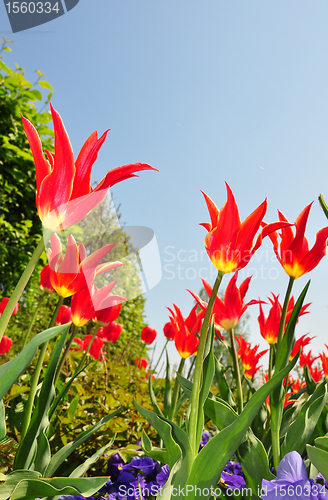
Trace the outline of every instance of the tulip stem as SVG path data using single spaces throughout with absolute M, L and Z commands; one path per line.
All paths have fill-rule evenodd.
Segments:
M 285 329 L 285 326 L 287 311 L 292 289 L 295 278 L 292 276 L 290 276 L 284 302 L 280 321 L 276 352 L 277 356 L 281 344 Z
M 169 341 L 169 339 L 167 339 L 165 344 L 163 348 L 156 364 L 154 368 L 153 370 L 152 368 L 152 371 L 156 371 L 156 369 L 161 359 L 166 348 Z
M 54 385 L 56 388 L 58 381 L 59 377 L 65 362 L 70 349 L 72 343 L 76 335 L 77 328 L 73 323 L 72 332 L 70 337 L 67 341 L 64 353 L 63 353 L 57 368 Z
M 26 346 L 28 339 L 35 321 L 37 313 L 45 297 L 45 292 L 43 292 L 40 296 L 37 303 L 35 310 L 33 314 L 28 328 L 25 335 L 23 342 L 22 349 Z
M 232 327 L 229 331 L 230 336 L 231 348 L 231 353 L 233 361 L 234 371 L 235 376 L 236 380 L 237 396 L 237 403 L 239 415 L 243 410 L 243 396 L 241 380 L 240 372 L 239 367 L 238 357 L 236 349 L 234 331 Z
M 181 376 L 184 366 L 185 362 L 185 358 L 181 358 L 180 363 L 178 368 L 172 395 L 172 398 L 170 411 L 168 416 L 169 420 L 173 420 L 175 415 L 177 400 L 178 402 L 179 391 L 180 383 L 179 385 L 178 374 L 180 374 Z
M 270 344 L 270 351 L 269 362 L 268 379 L 269 381 L 272 378 L 273 362 L 274 349 L 274 345 L 272 344 Z
M 19 280 L 7 304 L 3 313 L 0 318 L 0 342 L 2 338 L 16 305 L 18 302 L 38 262 L 45 248 L 45 244 L 44 237 L 42 237 L 31 258 Z
M 194 356 L 192 362 L 191 362 L 187 377 L 188 381 L 192 373 L 192 371 L 194 367 L 196 360 L 196 356 Z
M 275 406 L 275 402 L 273 400 L 273 393 L 270 394 L 271 420 L 271 428 L 272 450 L 274 467 L 277 472 L 280 461 L 280 431 L 282 415 L 282 411 L 284 402 L 284 395 L 282 390 L 282 396 L 279 400 L 278 407 Z M 276 349 L 276 360 L 279 355 L 279 352 L 281 344 L 285 329 L 286 316 L 292 288 L 295 278 L 290 276 L 282 311 L 279 327 L 278 339 Z
M 33 376 L 29 393 L 27 404 L 25 409 L 23 423 L 22 427 L 21 440 L 25 437 L 27 431 L 30 423 L 33 405 L 36 391 L 39 381 L 39 379 L 44 359 L 48 344 L 46 341 L 41 347 L 38 360 Z M 52 328 L 55 324 L 58 313 L 64 299 L 63 297 L 59 297 L 57 305 L 49 325 L 49 328 Z
M 97 326 L 91 339 L 80 361 L 77 369 L 76 372 L 80 370 L 85 361 L 90 350 L 93 342 L 100 328 L 100 326 Z
M 199 400 L 199 395 L 201 387 L 201 383 L 203 364 L 203 360 L 208 329 L 213 308 L 220 284 L 224 275 L 223 271 L 219 271 L 215 282 L 212 291 L 206 311 L 201 330 L 199 344 L 197 352 L 193 383 L 190 406 L 189 434 L 189 438 L 193 455 L 195 458 L 198 452 L 199 443 L 197 443 L 197 428 L 198 422 Z

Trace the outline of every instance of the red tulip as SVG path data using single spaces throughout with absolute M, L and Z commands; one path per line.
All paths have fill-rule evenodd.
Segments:
M 289 360 L 290 361 L 294 358 L 301 348 L 303 349 L 304 346 L 308 344 L 313 339 L 304 335 L 297 340 L 296 340 L 290 355 Z
M 136 358 L 135 363 L 136 364 L 138 368 L 146 368 L 148 364 L 148 363 L 147 359 L 143 358 Z
M 321 361 L 322 363 L 322 367 L 325 377 L 328 377 L 328 358 L 325 353 L 321 353 L 320 356 Z
M 307 366 L 310 370 L 312 367 L 313 362 L 320 358 L 318 357 L 320 356 L 314 357 L 312 357 L 311 354 L 311 350 L 306 354 L 303 353 L 303 347 L 302 345 L 302 350 L 300 356 L 300 365 L 302 369 L 305 366 Z
M 311 373 L 312 378 L 316 383 L 320 381 L 322 377 L 323 373 L 323 370 L 319 370 L 317 366 L 314 368 L 310 367 L 309 369 L 310 375 Z
M 98 330 L 97 336 L 98 336 L 104 340 L 109 341 L 113 343 L 116 343 L 122 332 L 123 327 L 120 323 L 111 322 L 108 326 L 104 327 L 100 327 L 99 332 Z
M 71 307 L 64 305 L 61 306 L 56 319 L 56 324 L 59 325 L 65 324 L 71 322 Z
M 171 323 L 172 322 L 169 322 L 165 324 L 163 329 L 164 333 L 164 336 L 169 340 L 174 340 L 175 335 L 175 331 Z
M 156 330 L 151 328 L 148 326 L 147 326 L 143 328 L 141 332 L 141 340 L 146 344 L 152 344 L 152 343 L 155 339 L 157 335 L 157 334 Z
M 56 291 L 55 290 L 52 285 L 50 279 L 50 267 L 51 266 L 48 265 L 44 266 L 40 274 L 40 287 L 43 292 L 49 293 L 53 293 Z
M 97 158 L 98 153 L 107 136 L 107 130 L 99 139 L 96 131 L 92 133 L 83 146 L 75 162 L 70 141 L 59 113 L 50 104 L 53 121 L 55 138 L 55 153 L 46 152 L 48 161 L 43 154 L 41 141 L 35 128 L 26 118 L 22 117 L 24 129 L 30 145 L 35 163 L 37 187 L 36 200 L 37 209 L 43 226 L 55 232 L 66 229 L 81 220 L 104 199 L 110 187 L 123 180 L 136 176 L 135 172 L 145 170 L 155 170 L 150 165 L 139 163 L 126 165 L 110 170 L 94 190 L 90 185 L 91 171 L 93 165 Z
M 238 208 L 233 193 L 226 182 L 227 194 L 227 201 L 220 211 L 209 196 L 203 193 L 210 215 L 211 223 L 204 223 L 200 224 L 208 231 L 205 241 L 205 248 L 212 262 L 217 269 L 225 273 L 234 272 L 246 266 L 252 256 L 262 243 L 262 239 L 274 231 L 291 223 L 279 222 L 268 224 L 259 234 L 253 247 L 253 240 L 260 226 L 267 209 L 267 204 L 266 199 L 242 224 L 240 220 Z
M 118 295 L 111 295 L 111 291 L 117 282 L 113 282 L 108 285 L 98 290 L 94 284 L 83 288 L 75 294 L 73 296 L 71 300 L 71 317 L 74 325 L 78 326 L 82 326 L 92 319 L 100 326 L 106 326 L 118 317 L 120 309 L 119 301 L 123 301 L 127 300 Z
M 213 310 L 215 325 L 218 329 L 229 330 L 236 326 L 249 305 L 258 303 L 258 301 L 253 300 L 244 305 L 243 301 L 248 289 L 251 278 L 251 276 L 242 282 L 239 288 L 236 286 L 237 274 L 236 272 L 235 274 L 231 279 L 226 289 L 223 300 L 217 296 L 214 303 Z M 195 294 L 193 292 L 189 291 L 195 299 L 204 312 L 206 310 L 208 304 Z M 209 298 L 212 292 L 212 287 L 204 280 L 202 280 L 206 292 Z
M 328 227 L 323 228 L 317 232 L 314 246 L 309 250 L 308 241 L 304 234 L 310 209 L 312 204 L 310 204 L 304 209 L 295 221 L 296 231 L 295 236 L 292 227 L 285 227 L 281 228 L 280 239 L 281 237 L 280 248 L 280 253 L 279 250 L 278 235 L 276 231 L 270 233 L 270 238 L 273 244 L 275 253 L 280 263 L 288 275 L 296 279 L 315 268 L 326 253 L 327 240 L 328 236 Z M 282 222 L 288 222 L 287 218 L 278 210 L 279 218 Z
M 0 316 L 2 315 L 4 311 L 6 306 L 10 299 L 7 297 L 3 297 L 1 301 L 0 302 Z M 13 311 L 11 316 L 15 315 L 16 314 L 18 310 L 19 304 L 17 303 Z
M 9 351 L 12 344 L 12 340 L 10 337 L 4 336 L 3 336 L 0 342 L 0 355 L 4 355 L 5 354 Z
M 278 339 L 279 328 L 281 317 L 282 311 L 282 307 L 278 299 L 278 296 L 275 296 L 272 292 L 273 299 L 269 297 L 268 298 L 271 304 L 271 309 L 270 309 L 268 317 L 265 316 L 262 307 L 261 303 L 259 300 L 260 308 L 260 314 L 258 320 L 261 335 L 271 345 L 276 343 Z M 288 304 L 285 324 L 284 329 L 285 330 L 293 310 L 294 306 L 294 299 L 295 298 L 291 297 Z M 299 316 L 309 313 L 306 309 L 311 304 L 307 304 L 302 307 Z
M 170 318 L 171 323 L 175 331 L 175 335 L 174 339 L 176 348 L 182 358 L 186 359 L 188 357 L 197 352 L 199 341 L 197 334 L 198 334 L 201 328 L 203 319 L 205 315 L 205 312 L 196 313 L 197 305 L 194 306 L 187 318 L 183 318 L 181 310 L 174 304 L 174 311 L 168 308 L 172 316 Z
M 50 270 L 50 280 L 53 287 L 59 295 L 66 298 L 73 295 L 87 285 L 91 283 L 98 274 L 111 270 L 122 265 L 120 262 L 115 262 L 100 264 L 101 261 L 116 244 L 107 245 L 87 256 L 85 248 L 83 244 L 77 244 L 73 236 L 69 235 L 65 256 L 63 258 L 61 242 L 57 234 L 53 234 L 50 239 L 52 249 L 48 248 L 48 255 Z
M 97 336 L 96 336 L 93 341 L 89 351 L 87 354 L 92 356 L 93 358 L 98 359 L 102 353 L 102 348 L 105 342 L 104 340 Z M 81 350 L 86 351 L 88 347 L 93 335 L 92 334 L 88 334 L 83 340 L 79 338 L 74 338 L 74 342 L 75 342 L 80 345 L 80 348 L 76 349 L 77 348 L 72 348 L 69 350 Z
M 237 335 L 236 338 L 238 345 L 238 357 L 240 357 L 245 372 L 245 376 L 249 379 L 252 379 L 254 375 L 260 368 L 257 364 L 259 360 L 267 351 L 267 350 L 262 351 L 258 353 L 257 351 L 259 347 L 259 344 L 252 348 L 250 348 L 250 344 L 245 342 L 245 341 L 241 335 Z

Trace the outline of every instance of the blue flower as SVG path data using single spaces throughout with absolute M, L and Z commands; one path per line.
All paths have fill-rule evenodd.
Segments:
M 328 500 L 328 490 L 322 485 L 315 483 L 313 479 L 308 478 L 304 462 L 299 454 L 295 451 L 287 454 L 281 461 L 278 467 L 276 479 L 270 481 L 263 479 L 262 482 L 262 489 L 260 498 L 263 500 L 270 500 L 282 498 L 286 499 L 295 500 L 305 499 L 310 500 Z

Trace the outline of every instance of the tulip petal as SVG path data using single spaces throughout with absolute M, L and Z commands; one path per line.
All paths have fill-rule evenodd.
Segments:
M 25 118 L 21 115 L 25 132 L 30 145 L 35 165 L 36 172 L 36 176 L 37 192 L 39 193 L 40 186 L 44 178 L 51 173 L 51 168 L 49 162 L 44 158 L 42 148 L 42 144 L 38 134 L 35 128 L 30 121 Z
M 137 177 L 137 175 L 133 172 L 137 172 L 145 170 L 150 170 L 159 171 L 147 164 L 139 163 L 134 164 L 129 164 L 118 167 L 110 170 L 102 180 L 97 186 L 94 191 L 95 192 L 100 190 L 107 189 L 115 184 L 131 177 Z
M 206 204 L 210 215 L 211 221 L 210 227 L 209 231 L 217 226 L 218 221 L 220 213 L 219 210 L 216 205 L 213 201 L 207 194 L 202 191 L 201 191 L 205 199 Z M 205 224 L 200 224 L 203 225 Z
M 74 199 L 89 194 L 92 189 L 90 184 L 91 182 L 91 173 L 92 167 L 96 160 L 100 149 L 104 142 L 107 136 L 108 130 L 98 139 L 97 131 L 93 132 L 84 144 L 79 154 L 75 164 L 76 170 L 71 198 Z
M 320 261 L 326 254 L 327 249 L 328 227 L 325 227 L 318 231 L 316 235 L 316 240 L 314 245 L 311 250 L 307 253 L 299 263 L 299 268 L 303 271 L 302 274 L 306 273 L 310 271 L 316 267 Z

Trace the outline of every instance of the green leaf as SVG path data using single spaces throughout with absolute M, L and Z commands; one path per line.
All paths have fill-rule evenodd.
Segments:
M 43 88 L 45 88 L 50 90 L 53 91 L 53 88 L 47 81 L 41 80 L 37 83 Z
M 220 399 L 213 400 L 215 399 L 208 398 L 205 403 L 204 410 L 206 414 L 220 430 L 221 430 L 235 422 L 238 416 L 238 414 L 224 401 Z
M 302 455 L 305 448 L 306 443 L 308 443 L 315 428 L 322 411 L 328 400 L 328 394 L 326 384 L 326 380 L 324 380 L 316 389 L 314 393 L 304 402 L 296 419 L 290 425 L 286 434 L 285 439 L 281 447 L 281 459 L 288 453 L 292 451 L 296 451 Z
M 260 409 L 266 398 L 272 391 L 283 379 L 296 364 L 298 357 L 297 355 L 284 369 L 277 373 L 252 396 L 242 412 L 235 421 L 210 440 L 195 458 L 188 481 L 188 485 L 195 485 L 202 490 L 216 485 L 226 464 L 241 443 L 247 430 L 250 426 L 255 416 Z M 194 488 L 192 492 L 188 495 L 189 499 L 197 499 Z M 203 500 L 210 497 L 203 494 Z M 221 452 L 217 453 L 218 449 Z M 177 484 L 173 483 L 174 487 Z
M 49 463 L 51 455 L 50 448 L 47 438 L 44 433 L 49 424 L 48 413 L 50 406 L 55 394 L 53 382 L 61 353 L 70 327 L 68 325 L 62 336 L 58 341 L 50 359 L 41 388 L 26 435 L 21 441 L 15 457 L 14 466 L 14 470 L 32 469 L 43 474 Z
M 324 212 L 324 213 L 328 219 L 328 207 L 322 195 L 323 194 L 320 194 L 319 199 L 320 204 Z
M 77 408 L 80 397 L 80 396 L 78 393 L 73 399 L 68 409 L 68 412 L 71 418 L 73 419 Z
M 152 425 L 157 431 L 163 442 L 168 455 L 168 464 L 170 468 L 180 459 L 182 452 L 181 448 L 173 438 L 172 433 L 172 423 L 167 422 L 164 418 L 142 407 L 134 399 L 134 404 L 139 412 L 146 420 L 152 424 Z
M 72 478 L 68 477 L 56 478 L 40 478 L 40 474 L 34 471 L 20 470 L 12 473 L 5 477 L 5 482 L 0 485 L 0 500 L 8 500 L 9 496 L 11 500 L 34 500 L 38 497 L 42 498 L 58 495 L 83 495 L 88 496 L 92 495 L 107 483 L 108 477 L 80 478 Z M 4 480 L 1 475 L 0 480 Z
M 215 374 L 217 382 L 217 384 L 219 392 L 221 398 L 226 401 L 234 408 L 235 404 L 232 393 L 229 386 L 228 385 L 225 375 L 225 371 L 223 366 L 217 358 L 215 358 Z
M 163 413 L 162 412 L 158 406 L 155 394 L 154 393 L 152 385 L 152 380 L 151 373 L 148 380 L 149 395 L 154 411 L 157 415 L 163 415 Z
M 121 407 L 116 410 L 107 416 L 102 418 L 99 422 L 90 428 L 83 432 L 79 434 L 77 438 L 72 442 L 68 444 L 62 448 L 52 457 L 45 473 L 45 476 L 51 477 L 56 471 L 59 467 L 73 451 L 77 448 L 88 439 L 113 417 L 114 417 L 123 411 L 124 407 Z
M 318 448 L 317 445 L 314 447 L 307 444 L 306 446 L 306 450 L 309 458 L 311 462 L 321 473 L 325 479 L 327 482 L 328 480 L 328 452 L 323 449 Z M 316 443 L 317 439 L 316 441 L 315 439 L 315 445 Z
M 253 499 L 258 498 L 258 491 L 260 490 L 262 483 L 262 479 L 271 480 L 276 477 L 270 472 L 268 456 L 262 443 L 254 434 L 251 429 L 248 430 L 246 440 L 239 446 L 238 453 L 239 460 L 245 475 L 247 488 L 248 487 L 252 488 L 253 494 Z
M 108 448 L 112 446 L 114 441 L 114 437 L 110 442 L 101 448 L 90 457 L 82 464 L 75 469 L 74 470 L 70 475 L 69 477 L 73 477 L 75 478 L 83 476 L 85 472 L 89 469 L 91 465 L 97 461 L 105 452 Z
M 6 429 L 6 421 L 5 410 L 2 399 L 1 401 L 0 399 L 0 440 L 4 438 L 6 435 L 7 434 Z
M 316 387 L 316 384 L 311 375 L 307 366 L 305 364 L 303 367 L 304 377 L 306 382 L 306 386 L 308 394 L 312 394 L 314 391 Z
M 13 73 L 13 71 L 1 61 L 1 58 L 0 60 L 0 69 L 1 69 L 7 73 L 8 75 L 12 75 Z
M 16 380 L 27 367 L 29 365 L 33 358 L 39 345 L 44 343 L 53 338 L 64 330 L 65 328 L 68 329 L 70 325 L 65 324 L 54 327 L 44 331 L 35 336 L 19 354 L 15 358 L 0 366 L 0 399 L 2 399 Z

